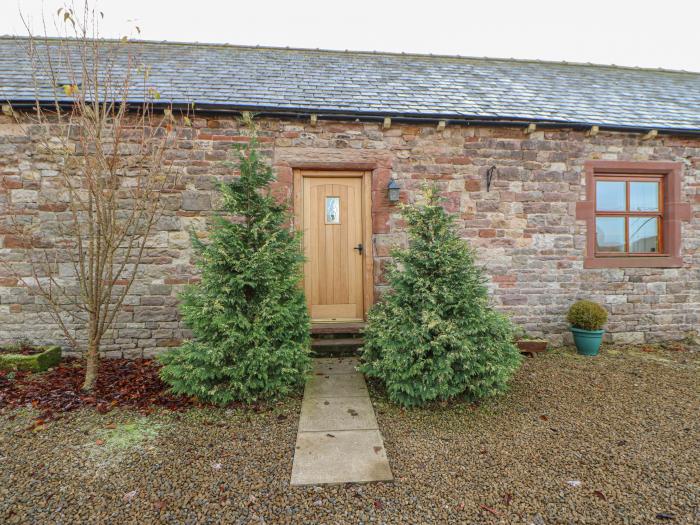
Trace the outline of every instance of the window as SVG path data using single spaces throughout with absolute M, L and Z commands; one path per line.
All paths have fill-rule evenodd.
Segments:
M 325 224 L 340 224 L 340 197 L 326 197 L 326 217 Z
M 595 252 L 597 256 L 642 255 L 654 255 L 663 254 L 662 236 L 663 226 L 663 177 L 627 177 L 602 175 L 595 177 L 595 230 L 596 239 Z
M 664 162 L 639 162 L 591 161 L 586 163 L 586 200 L 577 203 L 577 219 L 586 219 L 586 256 L 584 260 L 584 268 L 629 267 L 682 267 L 680 233 L 680 221 L 690 219 L 690 205 L 681 201 L 681 164 Z

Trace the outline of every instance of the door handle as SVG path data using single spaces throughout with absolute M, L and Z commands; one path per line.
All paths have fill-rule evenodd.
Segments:
M 364 252 L 363 251 L 364 248 L 362 243 L 360 243 L 355 247 L 352 249 L 357 250 L 360 255 Z

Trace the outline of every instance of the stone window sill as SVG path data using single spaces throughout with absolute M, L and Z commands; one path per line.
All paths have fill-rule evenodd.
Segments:
M 681 257 L 667 256 L 653 256 L 651 257 L 638 256 L 634 257 L 586 257 L 584 260 L 584 268 L 589 268 L 593 269 L 598 268 L 678 268 L 683 266 L 683 261 Z

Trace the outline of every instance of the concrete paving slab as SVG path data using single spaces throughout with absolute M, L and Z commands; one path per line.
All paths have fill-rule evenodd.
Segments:
M 376 419 L 363 376 L 352 368 L 357 363 L 355 359 L 327 358 L 314 360 L 314 369 L 318 371 L 307 380 L 302 406 L 292 471 L 291 485 L 310 485 L 335 483 L 384 481 L 393 479 Z
M 313 375 L 323 374 L 326 375 L 338 374 L 357 373 L 356 367 L 357 367 L 360 361 L 356 358 L 319 358 L 314 360 Z
M 381 435 L 378 430 L 352 430 L 348 431 L 318 432 L 300 432 L 298 436 L 292 473 L 291 485 L 329 484 L 333 483 L 389 481 L 393 478 L 388 462 Z
M 353 374 L 313 375 L 307 380 L 304 394 L 304 398 L 311 397 L 317 398 L 346 397 L 368 397 L 368 393 L 363 376 L 357 372 Z
M 305 397 L 302 403 L 298 432 L 311 431 L 353 430 L 366 429 L 378 429 L 377 421 L 369 397 L 345 397 L 323 398 Z

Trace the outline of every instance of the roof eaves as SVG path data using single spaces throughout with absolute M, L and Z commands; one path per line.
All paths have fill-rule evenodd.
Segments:
M 379 120 L 388 116 L 397 122 L 404 121 L 438 122 L 444 120 L 454 124 L 472 125 L 477 124 L 506 125 L 513 126 L 532 123 L 543 126 L 550 127 L 589 128 L 593 126 L 612 131 L 646 132 L 652 129 L 665 133 L 700 135 L 700 124 L 696 127 L 685 127 L 654 125 L 638 125 L 624 124 L 601 121 L 582 121 L 578 120 L 519 116 L 515 115 L 489 115 L 482 112 L 473 114 L 461 113 L 439 113 L 422 111 L 410 112 L 406 111 L 345 109 L 283 105 L 261 105 L 218 103 L 199 103 L 188 101 L 167 101 L 161 100 L 153 104 L 155 107 L 181 109 L 191 109 L 195 111 L 219 113 L 239 113 L 245 111 L 250 111 L 258 114 L 301 117 L 316 114 L 318 118 L 359 119 Z M 2 103 L 8 103 L 17 107 L 32 107 L 36 105 L 36 99 L 20 99 L 16 100 L 4 99 Z M 56 105 L 56 100 L 42 100 L 41 105 Z M 62 105 L 70 105 L 70 101 L 66 99 L 57 101 Z M 141 100 L 133 100 L 132 104 L 140 104 Z

